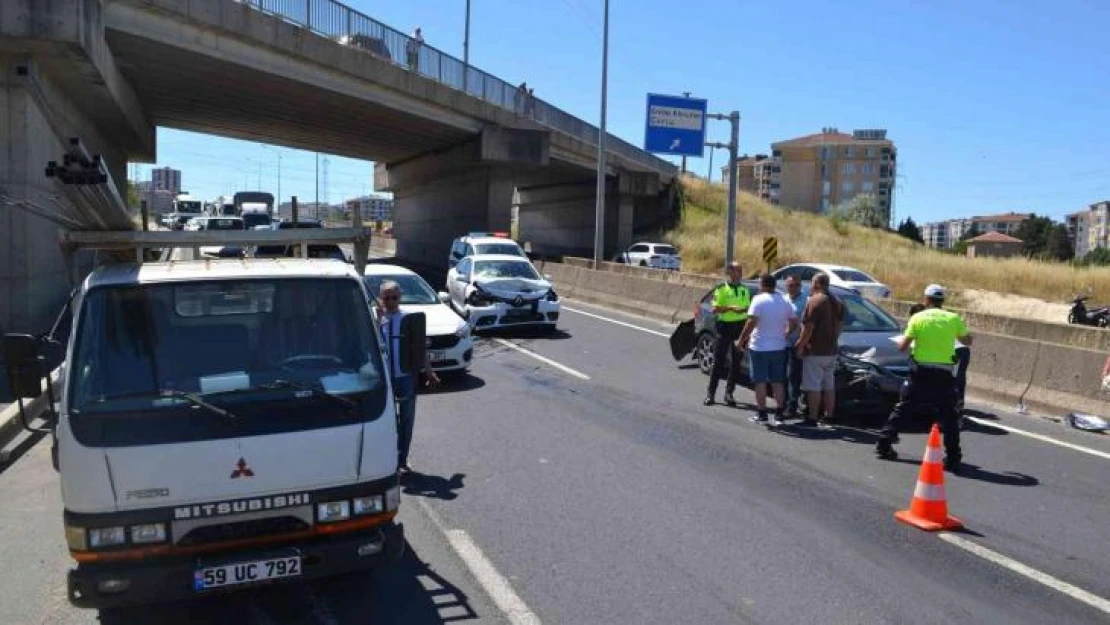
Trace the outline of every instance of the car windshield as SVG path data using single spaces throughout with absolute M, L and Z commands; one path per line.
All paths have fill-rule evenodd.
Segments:
M 244 221 L 240 219 L 226 218 L 209 218 L 206 223 L 206 228 L 209 230 L 244 230 Z
M 475 245 L 475 253 L 479 255 L 489 255 L 494 254 L 519 256 L 524 257 L 523 252 L 519 246 L 514 243 L 487 243 Z
M 388 280 L 399 284 L 401 291 L 401 304 L 414 305 L 423 305 L 440 304 L 437 293 L 419 276 L 408 274 L 399 275 L 374 275 L 363 278 L 372 296 L 377 297 L 382 283 Z
M 835 295 L 845 306 L 845 314 L 842 328 L 842 332 L 898 332 L 900 328 L 896 320 L 874 303 L 856 294 L 839 294 Z
M 664 245 L 656 245 L 654 248 L 654 253 L 661 255 L 671 255 L 673 256 L 678 255 L 677 249 L 672 246 Z
M 523 261 L 497 260 L 477 261 L 474 267 L 474 276 L 482 278 L 508 278 L 541 279 L 530 262 Z
M 384 398 L 383 374 L 377 336 L 362 287 L 354 279 L 317 277 L 309 279 L 234 280 L 95 287 L 86 295 L 81 311 L 68 397 L 74 431 L 89 446 L 118 446 L 190 441 L 335 426 L 354 419 L 331 394 L 348 396 L 362 407 L 357 418 L 372 419 Z M 231 429 L 207 412 L 193 409 L 195 402 L 183 401 L 183 393 L 234 414 L 238 423 Z
M 203 206 L 201 201 L 176 201 L 176 211 L 182 213 L 199 213 L 203 212 Z
M 874 279 L 860 271 L 847 269 L 838 269 L 831 272 L 838 277 L 838 278 L 847 282 L 868 283 L 875 283 Z
M 272 223 L 270 215 L 263 213 L 246 213 L 242 215 L 242 221 L 246 229 L 252 229 L 257 226 L 262 225 L 268 225 Z

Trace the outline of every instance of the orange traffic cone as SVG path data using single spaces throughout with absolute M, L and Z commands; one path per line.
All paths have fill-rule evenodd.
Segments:
M 926 531 L 950 530 L 963 528 L 963 524 L 959 519 L 948 515 L 944 484 L 943 453 L 941 446 L 941 435 L 938 425 L 934 424 L 931 430 L 918 478 L 909 509 L 896 512 L 894 516 L 898 520 Z

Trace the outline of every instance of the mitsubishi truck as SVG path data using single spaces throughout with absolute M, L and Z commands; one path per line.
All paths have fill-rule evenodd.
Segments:
M 331 259 L 248 259 L 106 264 L 94 270 L 70 297 L 72 323 L 60 372 L 60 398 L 47 415 L 64 509 L 59 529 L 76 564 L 68 574 L 68 597 L 77 607 L 104 608 L 178 600 L 261 584 L 291 582 L 357 571 L 399 560 L 404 548 L 403 527 L 394 520 L 401 502 L 398 477 L 397 426 L 386 351 L 362 277 L 366 254 L 357 266 Z M 146 247 L 268 244 L 353 243 L 358 251 L 368 246 L 369 230 L 360 228 L 277 231 L 137 232 L 76 232 L 67 234 L 69 247 L 136 251 L 140 260 Z M 19 400 L 39 395 L 42 352 L 62 347 L 48 336 L 8 335 L 2 338 L 10 378 Z M 393 350 L 403 371 L 415 371 L 424 360 L 424 315 L 408 315 Z

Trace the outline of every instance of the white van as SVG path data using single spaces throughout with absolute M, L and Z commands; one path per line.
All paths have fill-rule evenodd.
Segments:
M 98 608 L 176 600 L 255 584 L 318 578 L 399 560 L 404 549 L 403 528 L 394 521 L 400 502 L 395 412 L 384 349 L 360 271 L 345 262 L 319 259 L 228 260 L 112 265 L 95 269 L 72 298 L 73 323 L 62 374 L 62 395 L 52 423 L 56 436 L 53 452 L 61 483 L 66 544 L 77 564 L 68 575 L 68 597 L 76 606 Z M 424 359 L 424 316 L 408 315 L 402 325 L 400 363 L 403 370 L 414 371 Z M 8 366 L 26 378 L 29 356 L 43 340 L 24 335 L 5 335 L 4 354 L 24 354 Z M 183 233 L 182 245 L 200 245 L 235 235 L 295 242 L 297 231 L 266 233 Z M 38 379 L 34 375 L 13 386 L 21 397 L 37 395 Z M 144 233 L 126 233 L 128 242 Z

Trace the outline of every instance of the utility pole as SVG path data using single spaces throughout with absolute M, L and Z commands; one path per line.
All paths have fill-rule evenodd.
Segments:
M 681 173 L 685 174 L 687 170 L 687 158 L 684 154 L 681 158 Z M 684 97 L 689 98 L 691 94 L 688 90 L 683 92 Z
M 316 167 L 315 190 L 315 204 L 318 212 L 319 200 L 319 152 L 316 152 Z
M 604 253 L 604 225 L 606 182 L 606 149 L 607 85 L 608 46 L 609 28 L 609 0 L 604 0 L 603 35 L 603 49 L 601 85 L 600 120 L 598 140 L 598 163 L 596 201 L 594 255 L 595 269 L 603 259 Z
M 463 76 L 463 91 L 466 92 L 467 88 L 467 83 L 469 71 L 469 50 L 471 7 L 471 0 L 466 0 L 466 9 L 464 33 L 463 52 L 464 73 Z
M 727 114 L 708 114 L 709 118 L 717 120 L 726 120 L 730 122 L 731 126 L 730 142 L 726 144 L 718 143 L 706 143 L 705 145 L 711 149 L 720 148 L 729 150 L 729 182 L 725 256 L 725 268 L 734 261 L 735 230 L 736 224 L 737 178 L 736 166 L 738 154 L 740 114 L 737 110 Z
M 712 183 L 713 169 L 713 159 L 715 148 L 710 147 L 710 151 L 709 164 L 707 176 L 707 182 L 711 184 Z

